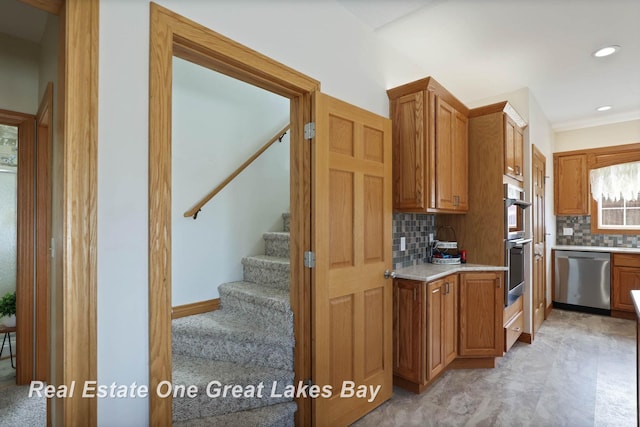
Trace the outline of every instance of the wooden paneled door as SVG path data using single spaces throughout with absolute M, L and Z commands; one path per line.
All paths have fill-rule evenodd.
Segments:
M 534 251 L 533 268 L 532 304 L 533 314 L 533 332 L 534 336 L 537 331 L 544 320 L 546 307 L 546 245 L 545 240 L 546 236 L 545 217 L 545 185 L 546 159 L 534 145 L 532 148 L 532 163 L 533 169 L 532 173 L 533 183 L 533 253 Z
M 312 272 L 312 382 L 321 387 L 331 387 L 331 396 L 313 399 L 313 418 L 315 426 L 339 426 L 348 425 L 392 397 L 392 281 L 384 278 L 384 271 L 391 268 L 392 182 L 391 121 L 317 92 L 313 95 L 316 132 L 313 142 L 312 217 L 312 246 L 317 260 Z M 366 395 L 351 395 L 350 384 L 355 384 L 355 391 Z

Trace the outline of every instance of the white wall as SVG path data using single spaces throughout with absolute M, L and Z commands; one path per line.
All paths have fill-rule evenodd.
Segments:
M 555 133 L 555 141 L 554 152 L 560 152 L 620 145 L 634 143 L 640 143 L 640 119 L 610 124 L 565 131 Z
M 289 212 L 289 138 L 287 134 L 281 143 L 275 143 L 203 208 L 197 219 L 185 218 L 183 214 L 228 176 L 289 122 L 289 100 L 264 90 L 174 57 L 173 81 L 172 176 L 172 302 L 173 306 L 206 300 L 219 297 L 217 288 L 221 283 L 243 280 L 241 257 L 265 253 L 262 235 L 265 231 L 282 231 L 282 212 Z
M 98 210 L 98 379 L 100 383 L 148 384 L 148 190 L 148 98 L 149 0 L 102 0 L 100 6 Z M 387 88 L 425 75 L 410 62 L 381 43 L 371 31 L 336 2 L 213 2 L 174 0 L 161 0 L 160 4 L 321 81 L 324 92 L 385 116 L 388 112 Z M 148 401 L 144 399 L 105 399 L 98 402 L 98 425 L 140 426 L 148 424 Z
M 38 106 L 38 80 L 39 48 L 38 44 L 25 40 L 13 37 L 0 33 L 0 108 L 30 114 L 36 114 Z

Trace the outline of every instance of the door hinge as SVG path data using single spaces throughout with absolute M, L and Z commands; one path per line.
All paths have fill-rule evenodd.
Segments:
M 313 122 L 309 122 L 304 125 L 304 138 L 306 139 L 310 139 L 315 138 L 315 123 Z
M 315 266 L 315 253 L 311 251 L 305 251 L 304 254 L 304 266 L 308 268 L 314 268 Z
M 313 386 L 314 384 L 312 380 L 313 379 L 307 378 L 302 381 L 303 385 L 308 386 Z

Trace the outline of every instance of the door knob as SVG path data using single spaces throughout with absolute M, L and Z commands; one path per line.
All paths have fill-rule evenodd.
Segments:
M 393 278 L 391 279 L 396 278 L 396 275 L 395 271 L 385 270 L 384 274 L 384 278 L 386 279 Z

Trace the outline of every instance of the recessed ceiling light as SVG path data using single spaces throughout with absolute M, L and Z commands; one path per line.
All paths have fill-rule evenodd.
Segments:
M 607 111 L 613 108 L 612 107 L 611 105 L 604 105 L 597 108 L 595 109 L 600 112 Z
M 622 48 L 618 45 L 610 45 L 612 46 L 607 46 L 602 48 L 598 50 L 593 53 L 593 56 L 598 57 L 605 57 L 611 55 L 616 52 Z

